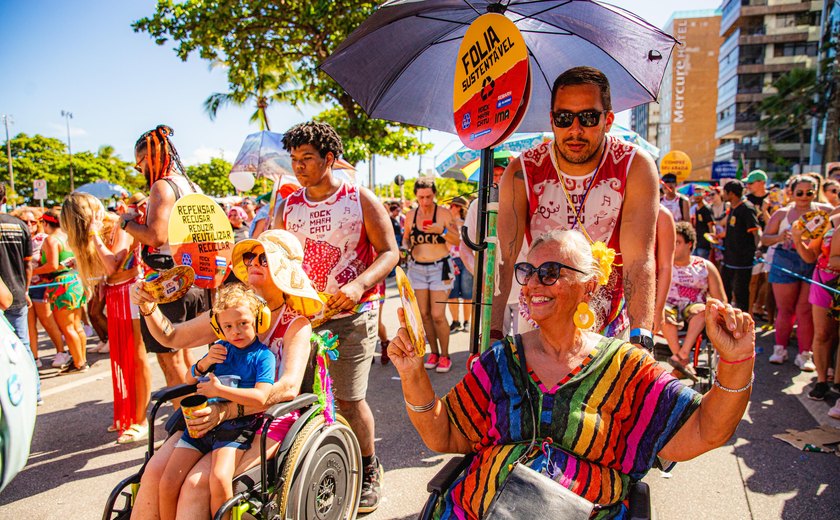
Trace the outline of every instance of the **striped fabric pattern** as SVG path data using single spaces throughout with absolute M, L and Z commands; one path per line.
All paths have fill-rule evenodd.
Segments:
M 657 454 L 699 406 L 701 396 L 674 378 L 641 349 L 617 339 L 602 338 L 588 358 L 566 378 L 549 391 L 530 370 L 530 392 L 536 403 L 538 446 L 545 441 L 542 448 L 528 454 L 528 466 L 542 471 L 570 489 L 602 507 L 594 518 L 623 518 L 627 513 L 626 495 L 631 482 L 642 478 L 655 462 Z M 524 400 L 525 393 L 514 342 L 509 338 L 485 352 L 466 375 L 443 399 L 451 422 L 472 442 L 476 454 L 465 474 L 458 478 L 438 506 L 436 518 L 481 518 L 509 471 L 509 466 L 527 450 L 533 434 L 531 407 Z

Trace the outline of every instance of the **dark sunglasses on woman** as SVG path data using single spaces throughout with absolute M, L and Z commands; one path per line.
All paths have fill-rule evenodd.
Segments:
M 527 285 L 532 276 L 536 273 L 541 284 L 547 286 L 553 285 L 560 278 L 562 269 L 568 269 L 585 275 L 583 271 L 559 262 L 550 261 L 544 263 L 538 267 L 526 262 L 518 263 L 514 265 L 515 273 L 515 278 L 520 285 Z
M 243 263 L 247 266 L 251 266 L 255 258 L 257 258 L 257 254 L 252 252 L 245 252 L 242 256 Z M 265 267 L 268 265 L 267 260 L 265 253 L 261 253 L 258 257 L 258 261 L 260 266 Z
M 815 190 L 809 190 L 805 191 L 801 190 L 797 190 L 794 195 L 798 197 L 806 196 L 811 197 L 815 195 Z
M 552 112 L 551 114 L 554 125 L 559 128 L 569 128 L 573 123 L 575 118 L 577 117 L 582 127 L 593 127 L 598 125 L 602 114 L 606 114 L 606 111 L 599 111 L 592 109 L 579 112 L 562 111 Z

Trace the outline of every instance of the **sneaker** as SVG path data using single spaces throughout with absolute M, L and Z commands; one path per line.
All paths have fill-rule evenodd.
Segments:
M 461 322 L 456 320 L 451 323 L 450 328 L 450 333 L 454 333 L 460 331 L 461 329 Z
M 381 501 L 384 470 L 378 458 L 374 458 L 371 464 L 365 467 L 363 473 L 362 489 L 360 499 L 358 513 L 371 513 L 377 509 Z
M 465 321 L 464 320 L 463 325 L 461 330 L 465 332 L 469 332 L 470 328 L 470 323 L 469 321 Z
M 36 367 L 40 369 L 41 368 L 43 367 L 43 364 L 40 358 L 35 358 L 35 363 Z
M 835 419 L 840 419 L 840 399 L 838 399 L 835 403 L 833 407 L 827 412 L 829 416 Z
M 54 368 L 62 368 L 66 366 L 71 359 L 69 355 L 65 352 L 60 352 L 55 355 L 51 365 Z
M 450 371 L 452 363 L 450 357 L 440 357 L 437 365 L 435 371 L 439 373 L 445 373 Z
M 823 401 L 830 389 L 830 385 L 826 382 L 817 382 L 812 390 L 808 394 L 809 399 L 817 401 Z
M 769 362 L 775 364 L 781 364 L 788 360 L 788 354 L 785 346 L 780 345 L 774 345 L 774 352 L 769 358 Z
M 438 365 L 439 359 L 439 355 L 434 353 L 431 353 L 428 358 L 424 364 L 425 369 L 434 369 Z
M 798 354 L 797 355 L 794 362 L 803 372 L 811 372 L 815 371 L 815 366 L 813 362 L 813 353 L 810 351 L 805 351 Z
M 63 368 L 59 371 L 59 375 L 71 375 L 83 373 L 87 372 L 89 369 L 89 365 L 86 363 L 81 366 L 82 367 L 77 367 L 71 362 L 68 366 Z
M 106 354 L 110 352 L 109 343 L 108 341 L 104 341 L 106 342 L 101 342 L 97 345 L 96 352 L 102 354 Z

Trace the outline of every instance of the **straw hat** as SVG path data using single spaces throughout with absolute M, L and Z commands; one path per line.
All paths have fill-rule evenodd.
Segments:
M 233 271 L 240 280 L 247 282 L 247 268 L 243 261 L 243 255 L 259 246 L 264 249 L 268 264 L 268 268 L 275 286 L 283 292 L 285 296 L 286 303 L 297 312 L 306 316 L 314 316 L 323 310 L 323 303 L 312 285 L 310 280 L 302 268 L 303 250 L 297 238 L 289 232 L 284 230 L 270 230 L 260 234 L 259 239 L 245 239 L 235 244 L 232 256 Z

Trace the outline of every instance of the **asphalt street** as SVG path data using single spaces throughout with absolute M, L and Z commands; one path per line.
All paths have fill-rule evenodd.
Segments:
M 836 518 L 840 495 L 840 457 L 822 453 L 803 452 L 771 436 L 791 428 L 800 430 L 811 429 L 821 423 L 840 428 L 840 423 L 825 414 L 838 396 L 833 393 L 826 402 L 810 402 L 805 395 L 816 376 L 802 373 L 791 363 L 779 366 L 769 364 L 766 358 L 773 345 L 772 333 L 764 333 L 758 340 L 759 353 L 756 365 L 756 383 L 748 411 L 735 435 L 724 447 L 691 461 L 680 463 L 669 475 L 653 469 L 645 479 L 651 485 L 653 503 L 659 519 L 787 519 Z M 103 505 L 112 487 L 139 467 L 144 457 L 145 444 L 115 445 L 116 434 L 106 432 L 112 412 L 112 393 L 107 355 L 89 354 L 92 369 L 83 375 L 57 376 L 55 369 L 41 369 L 44 403 L 39 409 L 29 463 L 0 496 L 0 518 L 63 519 L 100 519 Z M 368 398 L 376 419 L 377 450 L 385 468 L 385 495 L 380 509 L 364 518 L 372 520 L 415 518 L 426 498 L 426 483 L 449 458 L 426 448 L 406 417 L 398 375 L 391 365 L 381 366 L 378 353 L 370 377 Z M 442 395 L 464 375 L 468 349 L 468 333 L 460 332 L 452 337 L 453 370 L 447 374 L 430 374 L 438 395 Z M 383 316 L 390 335 L 397 330 L 395 290 L 390 286 Z M 41 335 L 42 358 L 47 366 L 55 353 Z M 163 378 L 156 363 L 152 365 L 155 387 L 163 386 Z

